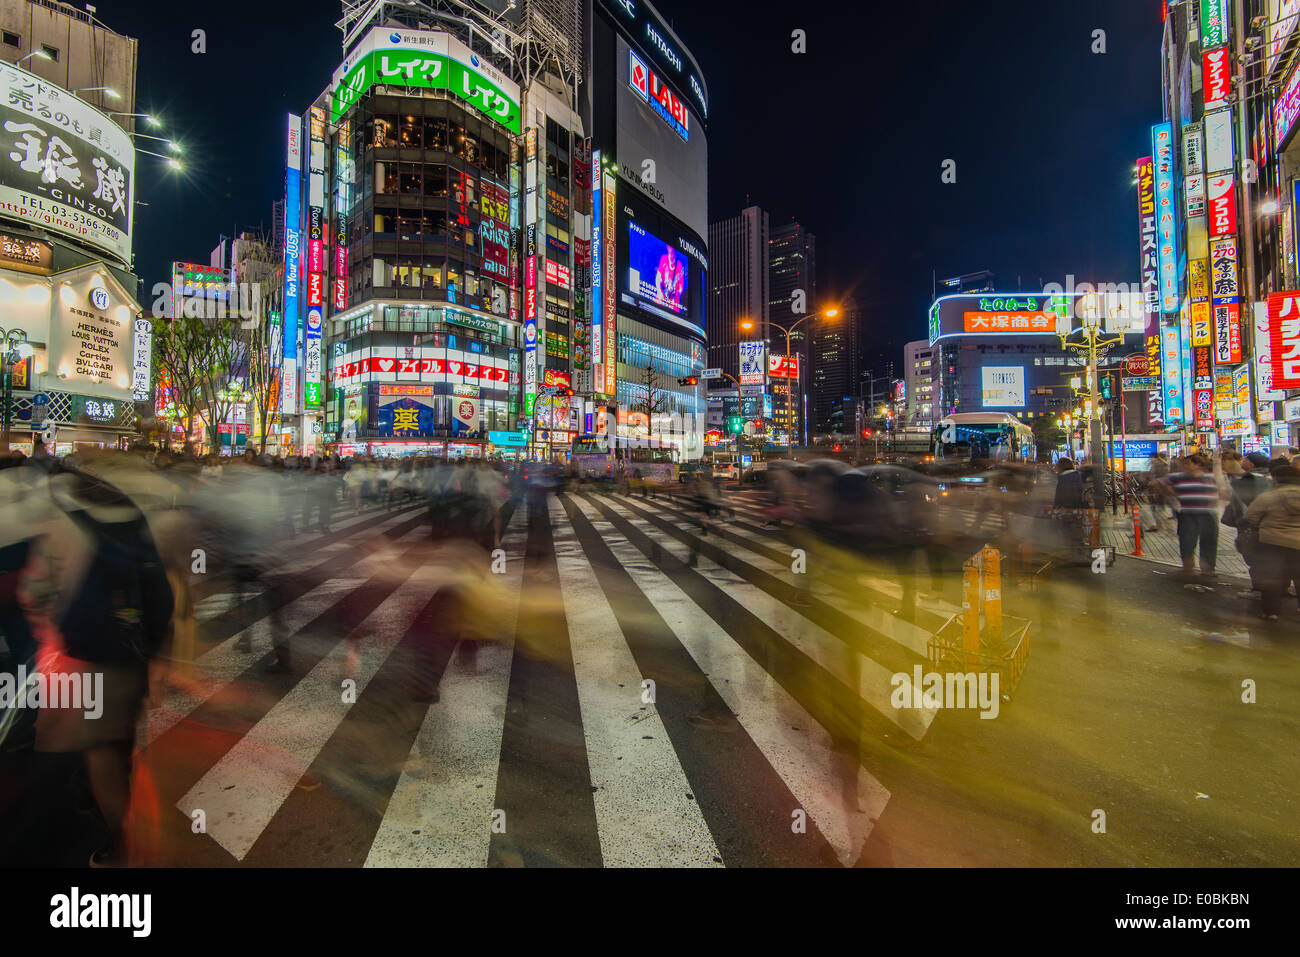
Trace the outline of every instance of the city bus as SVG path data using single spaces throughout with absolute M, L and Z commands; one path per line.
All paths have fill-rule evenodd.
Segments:
M 573 441 L 571 451 L 571 463 L 581 476 L 618 479 L 623 471 L 629 477 L 636 471 L 640 471 L 643 479 L 659 483 L 675 482 L 677 475 L 677 450 L 663 447 L 623 446 L 600 435 L 577 436 Z
M 1002 464 L 1009 463 L 1033 463 L 1036 459 L 1036 444 L 1032 430 L 1009 413 L 997 412 L 979 412 L 975 413 L 956 413 L 945 417 L 936 424 L 931 433 L 931 452 L 936 464 L 967 465 L 980 460 Z

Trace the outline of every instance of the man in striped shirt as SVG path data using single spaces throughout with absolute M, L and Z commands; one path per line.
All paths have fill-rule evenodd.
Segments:
M 1177 528 L 1181 555 L 1185 573 L 1190 577 L 1195 574 L 1197 549 L 1199 543 L 1199 562 L 1202 575 L 1208 577 L 1214 576 L 1217 553 L 1220 503 L 1225 496 L 1223 489 L 1212 472 L 1210 460 L 1203 453 L 1194 453 L 1183 460 L 1181 470 L 1170 474 L 1162 480 L 1169 497 L 1175 501 L 1178 512 Z

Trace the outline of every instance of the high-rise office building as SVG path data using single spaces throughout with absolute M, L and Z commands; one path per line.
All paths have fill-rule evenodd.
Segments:
M 721 369 L 732 376 L 739 376 L 739 344 L 743 341 L 772 338 L 769 328 L 769 229 L 768 214 L 756 205 L 744 209 L 736 216 L 710 224 L 708 241 L 711 266 L 707 313 L 708 367 Z M 744 320 L 754 323 L 748 331 L 740 327 Z
M 813 434 L 847 434 L 855 430 L 854 407 L 858 396 L 862 368 L 861 339 L 862 309 L 854 300 L 848 299 L 839 305 L 839 314 L 833 319 L 818 318 L 811 321 L 811 416 L 810 427 Z
M 817 310 L 815 256 L 815 236 L 796 221 L 770 229 L 769 239 L 769 317 L 771 322 L 789 328 Z M 773 379 L 774 405 L 774 419 L 780 432 L 786 428 L 786 389 L 794 388 L 795 431 L 796 442 L 802 444 L 804 417 L 801 413 L 809 389 L 810 325 L 820 320 L 812 319 L 793 330 L 790 337 L 792 354 L 798 356 L 797 363 L 788 364 L 791 371 L 798 369 L 798 377 Z M 773 327 L 772 345 L 784 351 L 784 337 Z

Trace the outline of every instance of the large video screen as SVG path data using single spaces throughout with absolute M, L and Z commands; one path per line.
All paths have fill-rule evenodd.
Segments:
M 679 249 L 648 232 L 635 222 L 629 221 L 629 259 L 628 288 L 634 295 L 681 316 L 687 314 L 690 269 L 688 259 Z

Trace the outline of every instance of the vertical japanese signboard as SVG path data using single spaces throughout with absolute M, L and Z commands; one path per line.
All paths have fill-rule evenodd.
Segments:
M 604 283 L 606 327 L 604 339 L 605 359 L 605 394 L 614 396 L 616 387 L 616 310 L 615 287 L 615 238 L 617 231 L 611 227 L 616 218 L 615 195 L 615 177 L 609 173 L 605 173 L 603 190 L 605 231 L 603 239 L 605 244 L 603 267 L 606 273 Z
M 1161 311 L 1166 314 L 1175 313 L 1179 305 L 1177 238 L 1177 209 L 1174 186 L 1174 149 L 1171 123 L 1161 123 L 1152 127 L 1157 241 L 1157 256 L 1159 272 Z
M 524 218 L 525 228 L 524 323 L 525 345 L 524 374 L 524 415 L 533 416 L 536 408 L 538 380 L 538 307 L 536 237 L 537 228 L 536 213 L 537 178 L 537 128 L 529 127 L 526 131 Z
M 1152 364 L 1151 375 L 1159 375 L 1161 347 L 1158 251 L 1156 237 L 1155 201 L 1153 157 L 1147 157 L 1137 160 L 1138 189 L 1140 274 L 1148 357 Z M 1163 389 L 1155 389 L 1148 393 L 1148 421 L 1151 428 L 1160 428 L 1163 424 Z M 931 338 L 936 338 L 932 331 Z
M 302 156 L 301 145 L 301 116 L 288 114 L 288 154 L 286 179 L 285 238 L 285 288 L 283 298 L 283 358 L 281 382 L 280 412 L 293 415 L 297 404 L 297 347 L 299 304 L 300 253 L 300 204 Z
M 1300 290 L 1269 294 L 1268 303 L 1269 346 L 1272 375 L 1272 388 L 1276 390 L 1300 389 Z
M 320 403 L 322 370 L 321 339 L 325 298 L 325 257 L 326 239 L 324 199 L 325 145 L 325 113 L 323 108 L 312 106 L 309 116 L 309 189 L 306 294 L 306 319 L 304 331 L 304 399 L 315 399 L 317 409 Z M 305 401 L 304 408 L 309 407 L 309 402 Z
M 1254 303 L 1255 386 L 1258 403 L 1270 403 L 1285 400 L 1285 393 L 1274 388 L 1273 378 L 1270 308 L 1270 302 Z
M 1211 274 L 1212 320 L 1215 344 L 1215 362 L 1223 364 L 1235 364 L 1241 361 L 1240 299 L 1237 266 L 1237 246 L 1235 235 L 1214 240 L 1211 244 Z
M 351 120 L 346 120 L 340 123 L 337 133 L 336 166 L 335 226 L 333 272 L 333 309 L 338 312 L 347 308 L 348 252 L 347 220 L 351 207 L 351 195 L 353 176 L 353 167 L 351 157 Z

